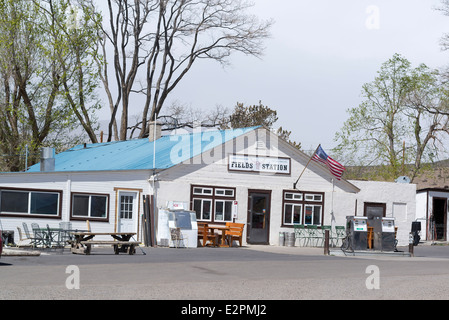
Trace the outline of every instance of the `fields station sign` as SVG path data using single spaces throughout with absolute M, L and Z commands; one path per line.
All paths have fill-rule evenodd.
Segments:
M 235 171 L 258 172 L 264 173 L 287 174 L 291 173 L 290 169 L 291 163 L 290 158 L 286 158 L 264 157 L 260 156 L 238 155 L 229 155 L 228 164 L 228 171 Z

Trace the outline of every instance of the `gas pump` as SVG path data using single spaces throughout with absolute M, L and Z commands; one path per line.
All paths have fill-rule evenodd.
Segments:
M 383 217 L 382 220 L 382 251 L 394 251 L 395 249 L 395 222 L 394 218 L 389 218 Z
M 357 250 L 367 250 L 367 217 L 347 216 L 346 219 L 347 220 L 346 227 L 347 241 L 349 241 L 348 245 L 348 249 Z
M 382 251 L 395 251 L 395 223 L 394 218 L 380 217 L 375 217 L 372 221 L 374 228 L 374 244 L 372 249 Z

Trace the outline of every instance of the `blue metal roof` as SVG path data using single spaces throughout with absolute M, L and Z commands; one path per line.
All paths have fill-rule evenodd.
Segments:
M 152 143 L 147 139 L 141 139 L 103 143 L 90 144 L 85 146 L 80 145 L 58 154 L 55 157 L 55 172 L 86 171 L 131 170 L 138 170 L 167 169 L 202 153 L 210 150 L 239 136 L 256 129 L 259 126 L 248 128 L 197 132 L 186 134 L 164 136 Z M 30 167 L 28 172 L 40 172 L 40 165 L 39 163 Z M 156 159 L 154 159 L 154 147 L 156 152 Z

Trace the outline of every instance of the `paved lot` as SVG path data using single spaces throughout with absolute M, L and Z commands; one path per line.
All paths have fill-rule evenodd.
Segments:
M 328 299 L 449 299 L 449 246 L 415 246 L 415 257 L 368 256 L 358 257 L 324 256 L 322 248 L 251 246 L 240 248 L 209 248 L 187 249 L 151 248 L 137 249 L 136 255 L 114 255 L 111 248 L 94 248 L 92 256 L 72 255 L 67 249 L 63 254 L 56 252 L 44 252 L 39 256 L 3 256 L 0 260 L 0 299 L 88 299 L 125 300 L 131 297 L 135 299 L 218 300 L 273 300 Z

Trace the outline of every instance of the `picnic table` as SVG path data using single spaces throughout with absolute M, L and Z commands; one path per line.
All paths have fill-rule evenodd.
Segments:
M 226 242 L 226 231 L 230 230 L 230 227 L 221 225 L 209 225 L 206 227 L 210 230 L 211 234 L 214 234 L 215 230 L 221 231 L 221 240 L 218 244 L 219 247 L 229 247 L 228 243 L 227 245 Z
M 75 254 L 83 254 L 90 255 L 92 245 L 112 245 L 114 249 L 115 254 L 119 254 L 121 252 L 125 252 L 131 255 L 135 253 L 135 246 L 138 246 L 140 242 L 136 241 L 130 241 L 131 237 L 132 237 L 137 233 L 129 232 L 72 232 L 73 240 L 71 240 L 71 252 Z M 114 240 L 91 240 L 97 236 L 111 236 Z

